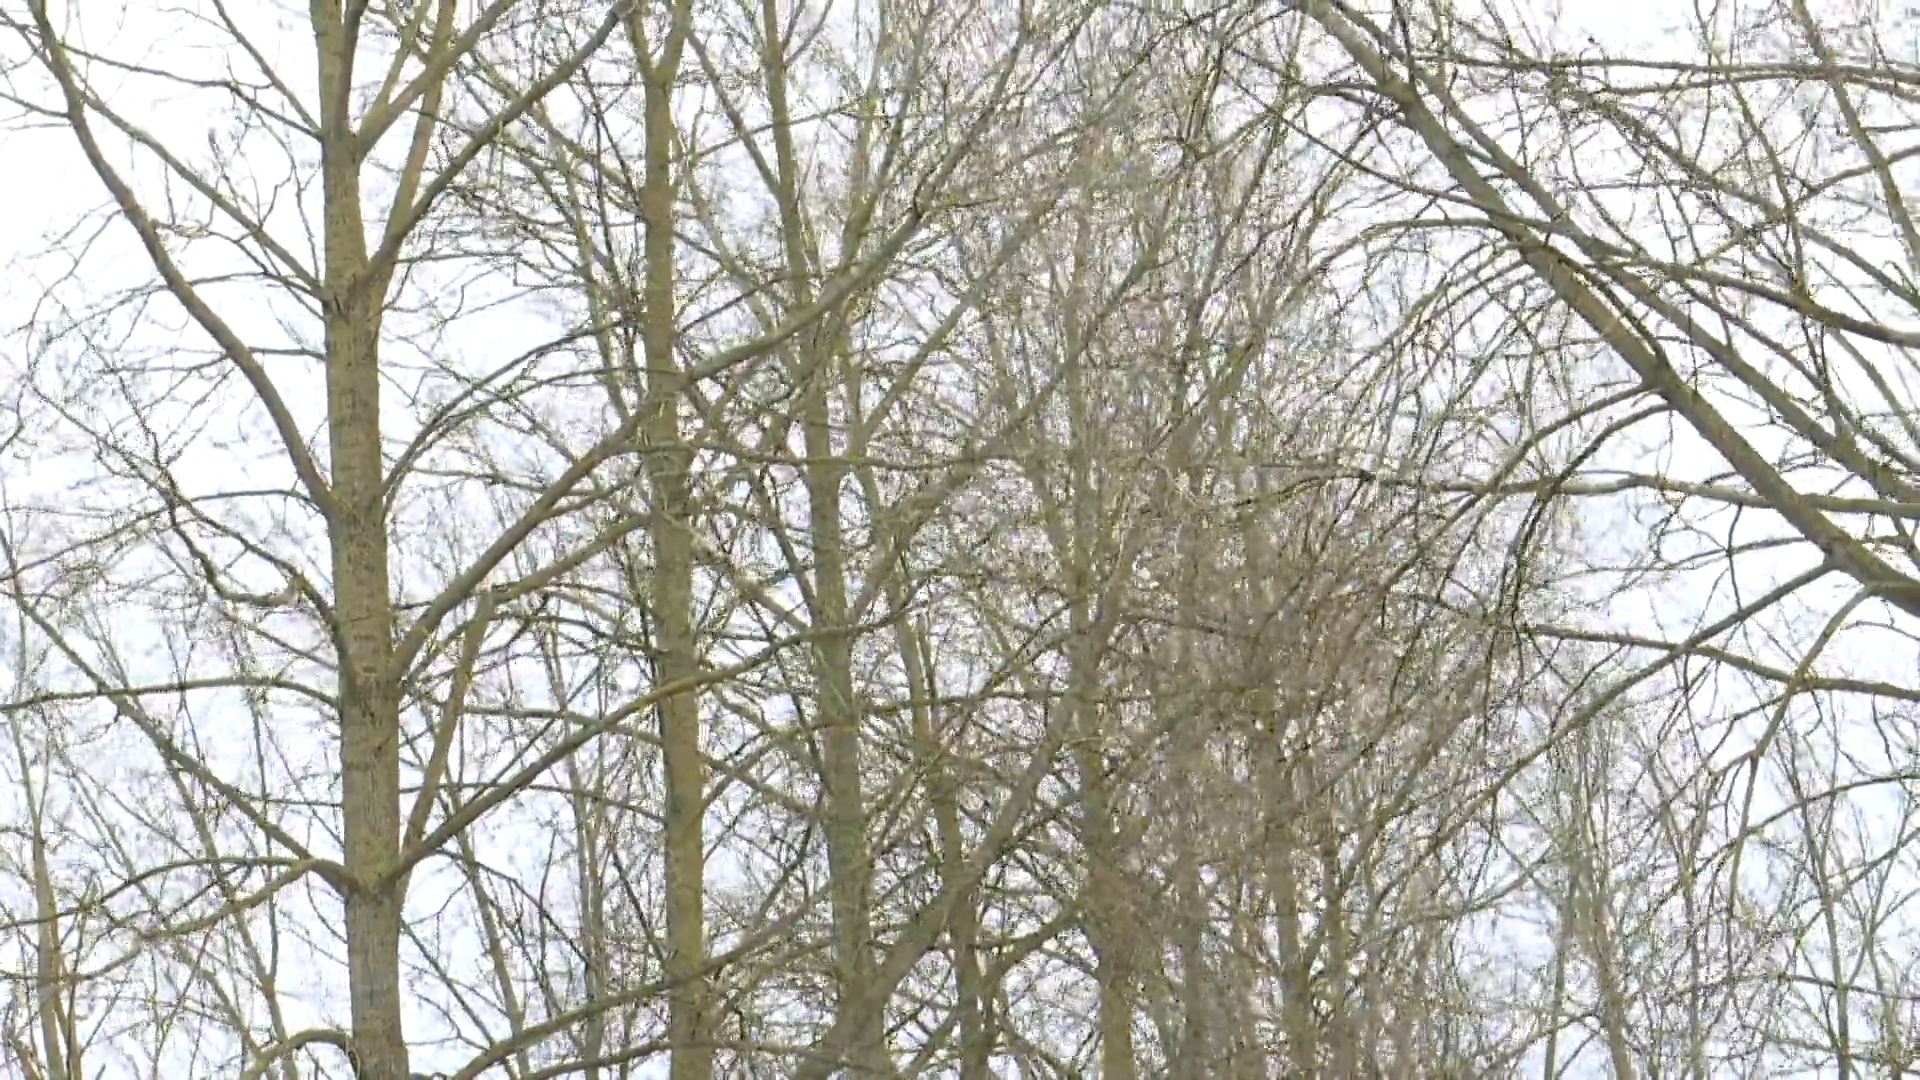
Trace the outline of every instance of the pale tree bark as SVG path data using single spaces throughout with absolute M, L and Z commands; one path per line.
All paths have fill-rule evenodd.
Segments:
M 399 695 L 393 667 L 394 616 L 390 592 L 380 400 L 380 322 L 392 265 L 376 266 L 368 253 L 362 205 L 360 138 L 350 112 L 357 30 L 346 6 L 321 4 L 314 8 L 314 34 L 318 61 L 324 262 L 318 289 L 324 314 L 330 472 L 329 527 L 340 674 L 341 778 L 344 865 L 348 878 L 345 915 L 355 1072 L 369 1080 L 400 1080 L 410 1072 L 398 962 L 405 875 L 393 876 L 400 839 Z M 397 208 L 408 211 L 419 182 L 418 172 L 402 181 Z M 443 5 L 439 37 L 451 36 L 453 7 Z M 435 116 L 438 93 L 429 93 L 422 101 L 422 117 Z
M 311 861 L 342 900 L 350 1031 L 347 1043 L 356 1075 L 371 1080 L 402 1080 L 411 1074 L 399 953 L 409 876 L 424 855 L 434 773 L 403 823 L 401 780 L 403 689 L 448 613 L 471 599 L 484 579 L 547 512 L 539 505 L 401 627 L 392 590 L 390 499 L 402 476 L 388 467 L 382 407 L 384 327 L 397 274 L 441 196 L 499 132 L 580 67 L 617 28 L 611 16 L 588 28 L 557 66 L 533 81 L 436 166 L 450 73 L 515 5 L 493 4 L 465 22 L 453 2 L 416 5 L 384 70 L 368 72 L 367 59 L 380 59 L 367 4 L 352 0 L 312 5 L 308 39 L 317 81 L 314 101 L 299 101 L 223 9 L 231 45 L 261 68 L 285 110 L 268 114 L 292 138 L 312 141 L 318 153 L 311 266 L 277 235 L 281 226 L 250 206 L 234 176 L 190 166 L 186 151 L 140 129 L 97 93 L 49 6 L 36 1 L 7 23 L 30 41 L 57 97 L 47 111 L 66 126 L 123 223 L 134 232 L 166 292 L 248 387 L 276 433 L 287 470 L 325 528 L 325 590 L 314 588 L 283 558 L 288 595 L 321 615 L 337 679 L 331 698 L 338 741 L 340 862 Z M 241 310 L 227 309 L 183 261 L 180 223 L 157 216 L 116 163 L 103 133 L 127 140 L 192 190 L 259 260 L 283 295 L 313 312 L 324 387 L 325 463 L 310 450 L 283 389 L 242 328 Z M 460 709 L 455 702 L 438 732 L 443 754 Z M 367 184 L 377 159 L 386 171 L 377 194 Z M 544 495 L 549 507 L 578 479 L 572 477 Z M 304 846 L 269 828 L 276 841 L 304 853 Z M 161 496 L 180 504 L 169 481 L 161 480 Z M 207 561 L 213 591 L 226 588 Z M 250 601 L 266 608 L 283 601 L 258 596 Z M 385 210 L 371 221 L 365 211 L 378 202 Z
M 700 661 L 694 638 L 692 516 L 689 499 L 692 453 L 682 439 L 680 423 L 685 378 L 676 355 L 678 341 L 676 249 L 676 138 L 673 97 L 692 24 L 692 3 L 682 2 L 669 9 L 664 42 L 649 42 L 644 17 L 636 10 L 626 23 L 644 87 L 644 172 L 639 196 L 645 266 L 640 310 L 647 395 L 641 429 L 646 440 L 654 562 L 651 588 L 660 656 L 656 666 L 661 684 L 679 686 L 697 677 Z M 706 1080 L 713 1075 L 713 1049 L 706 1011 L 705 840 L 706 786 L 699 698 L 691 690 L 672 695 L 658 705 L 666 795 L 667 978 L 671 984 L 669 1032 L 673 1080 Z
M 1661 785 L 1612 835 L 1580 838 L 1564 910 L 1568 954 L 1552 967 L 1589 975 L 1607 1068 L 1616 1075 L 1819 1067 L 1845 1076 L 1880 1070 L 1873 968 L 1911 964 L 1883 921 L 1888 895 L 1912 895 L 1910 876 L 1871 870 L 1895 855 L 1909 819 L 1911 732 L 1881 719 L 1914 699 L 1909 670 L 1859 677 L 1918 613 L 1911 528 L 1916 451 L 1911 388 L 1914 226 L 1902 178 L 1913 107 L 1905 14 L 1791 0 L 1674 14 L 1658 42 L 1625 29 L 1537 23 L 1516 4 L 1468 14 L 1439 5 L 1397 4 L 1390 15 L 1330 0 L 1302 8 L 1413 153 L 1383 179 L 1411 205 L 1440 195 L 1455 223 L 1425 237 L 1479 252 L 1524 283 L 1528 298 L 1502 320 L 1553 358 L 1524 384 L 1548 393 L 1526 425 L 1537 441 L 1495 470 L 1424 468 L 1416 484 L 1632 522 L 1625 554 L 1573 549 L 1601 576 L 1588 588 L 1695 597 L 1669 618 L 1629 631 L 1576 607 L 1533 620 L 1526 631 L 1553 653 L 1575 641 L 1613 652 L 1603 659 L 1554 661 L 1558 677 L 1603 688 L 1563 711 L 1508 773 L 1517 784 L 1534 759 L 1597 724 L 1624 728 Z M 1590 868 L 1609 864 L 1663 883 L 1653 894 Z M 1568 1073 L 1594 1059 L 1567 1060 L 1572 1037 L 1557 1036 L 1555 1066 Z M 1656 445 L 1695 448 L 1660 460 L 1639 450 L 1657 429 Z M 1624 764 L 1596 767 L 1595 781 L 1634 774 Z M 1696 589 L 1709 579 L 1742 584 L 1725 594 Z M 1609 704 L 1632 697 L 1660 704 L 1621 712 Z
M 991 455 L 1019 437 L 1023 418 L 966 432 L 953 464 L 937 464 L 911 496 L 891 506 L 872 452 L 877 433 L 915 457 L 926 453 L 894 430 L 917 404 L 920 384 L 1011 256 L 1032 243 L 1056 193 L 997 190 L 990 175 L 994 141 L 1019 128 L 1013 85 L 1031 62 L 1044 72 L 1055 59 L 1051 27 L 1031 27 L 975 76 L 981 85 L 957 101 L 933 76 L 944 67 L 933 45 L 950 31 L 938 14 L 889 5 L 879 10 L 878 43 L 864 82 L 848 87 L 853 122 L 843 192 L 827 197 L 802 165 L 805 147 L 823 145 L 796 113 L 802 88 L 794 76 L 802 45 L 822 47 L 801 31 L 811 11 L 768 4 L 758 8 L 757 98 L 728 95 L 720 104 L 772 206 L 779 284 L 748 303 L 769 327 L 788 325 L 812 309 L 826 312 L 821 324 L 791 337 L 780 359 L 794 410 L 766 418 L 758 446 L 730 446 L 740 456 L 785 465 L 794 433 L 804 527 L 785 525 L 785 490 L 763 482 L 755 493 L 804 606 L 810 642 L 809 687 L 791 695 L 818 739 L 836 1000 L 833 1025 L 808 1069 L 836 1061 L 866 1075 L 893 1071 L 884 1027 L 889 996 L 928 947 L 926 934 L 945 935 L 954 958 L 963 1071 L 976 1076 L 988 1067 L 985 982 L 971 944 L 973 892 L 995 846 L 966 847 L 952 776 L 907 774 L 878 793 L 867 788 L 870 683 L 855 669 L 855 650 L 867 630 L 854 625 L 885 611 L 905 679 L 913 754 L 936 771 L 942 758 L 928 696 L 940 683 L 909 620 L 916 582 L 906 575 L 920 534 Z M 949 285 L 957 300 L 903 361 L 888 359 L 874 380 L 870 323 L 895 261 L 947 207 L 972 210 L 968 203 L 1001 204 L 1003 235 L 977 275 Z M 874 926 L 875 867 L 881 856 L 870 805 L 895 802 L 923 784 L 936 819 L 941 854 L 939 899 L 893 917 L 904 930 L 883 948 Z M 962 123 L 932 124 L 910 111 L 889 116 L 887 94 L 944 101 Z M 1018 795 L 996 815 L 995 831 L 1014 827 L 1028 795 Z M 741 242 L 726 269 L 744 286 L 752 285 Z M 865 520 L 863 541 L 848 540 L 849 517 Z M 1052 156 L 1045 137 L 1021 153 Z M 718 59 L 701 53 L 710 74 Z M 1059 22 L 1070 41 L 1073 19 Z
M 1121 866 L 1107 751 L 1112 738 L 1104 730 L 1099 702 L 1104 643 L 1096 628 L 1096 568 L 1102 561 L 1103 508 L 1092 477 L 1092 461 L 1099 448 L 1089 428 L 1088 391 L 1083 373 L 1084 345 L 1074 338 L 1089 317 L 1082 304 L 1070 304 L 1063 313 L 1069 328 L 1064 347 L 1066 408 L 1068 412 L 1066 545 L 1058 550 L 1067 575 L 1068 625 L 1066 708 L 1072 716 L 1075 770 L 1079 791 L 1079 829 L 1089 864 L 1079 902 L 1086 914 L 1085 930 L 1096 959 L 1101 1074 L 1119 1080 L 1129 1080 L 1137 1074 L 1133 1032 L 1135 971 L 1131 952 L 1139 946 L 1142 928 L 1139 914 L 1129 910 L 1131 893 Z
M 804 452 L 811 586 L 807 599 L 815 631 L 813 719 L 821 747 L 834 945 L 839 1008 L 850 1008 L 873 973 L 869 846 L 866 798 L 862 774 L 862 710 L 855 686 L 848 600 L 848 567 L 842 498 L 849 470 L 836 443 L 831 404 L 847 351 L 844 314 L 798 338 L 786 365 L 797 392 L 796 414 Z M 808 244 L 809 221 L 803 207 L 789 90 L 789 56 L 798 7 L 784 16 L 775 0 L 762 0 L 759 32 L 763 49 L 762 67 L 773 148 L 772 194 L 777 204 L 785 272 L 784 292 L 792 310 L 804 310 L 816 302 L 813 267 L 823 265 L 823 253 Z M 888 1076 L 883 1026 L 872 1023 L 852 1052 L 852 1068 L 865 1075 Z M 850 260 L 859 251 L 861 202 L 872 195 L 855 189 L 842 256 Z M 872 136 L 864 127 L 856 142 L 856 155 L 864 152 Z M 870 107 L 862 120 L 872 123 Z
M 916 584 L 902 568 L 919 530 L 941 513 L 946 493 L 965 485 L 974 462 L 964 458 L 915 498 L 889 508 L 870 460 L 861 481 L 871 506 L 897 511 L 872 543 L 892 556 L 876 555 L 834 538 L 835 522 L 847 516 L 853 454 L 839 442 L 843 422 L 847 447 L 899 422 L 887 414 L 917 406 L 916 372 L 939 355 L 977 297 L 979 282 L 961 288 L 962 302 L 915 351 L 871 413 L 862 412 L 861 359 L 849 345 L 873 296 L 896 273 L 892 264 L 957 198 L 957 187 L 981 183 L 974 136 L 1016 127 L 1008 84 L 1034 42 L 1022 41 L 1001 68 L 989 68 L 974 99 L 966 102 L 971 128 L 926 127 L 931 139 L 914 138 L 921 116 L 889 117 L 882 105 L 882 75 L 894 78 L 893 92 L 911 95 L 945 92 L 924 69 L 932 62 L 928 41 L 946 29 L 921 15 L 883 23 L 892 45 L 875 58 L 869 86 L 861 89 L 849 192 L 841 201 L 822 198 L 806 180 L 799 160 L 820 124 L 782 103 L 793 69 L 821 71 L 817 57 L 801 58 L 796 42 L 819 41 L 792 35 L 790 11 L 755 11 L 743 31 L 763 41 L 752 57 L 723 47 L 726 35 L 688 32 L 683 68 L 707 78 L 716 105 L 766 190 L 775 214 L 779 289 L 769 289 L 760 277 L 755 231 L 733 221 L 709 197 L 708 183 L 732 183 L 731 175 L 700 175 L 701 147 L 677 147 L 675 193 L 693 213 L 682 225 L 700 238 L 680 249 L 684 262 L 711 260 L 715 274 L 698 284 L 736 288 L 739 310 L 752 313 L 765 348 L 720 347 L 708 361 L 681 370 L 677 386 L 684 427 L 672 433 L 655 430 L 647 441 L 648 454 L 707 455 L 699 468 L 712 467 L 712 485 L 693 498 L 706 496 L 771 463 L 782 472 L 790 461 L 813 490 L 802 526 L 782 521 L 790 491 L 755 478 L 745 506 L 733 502 L 711 517 L 690 513 L 680 529 L 688 559 L 708 575 L 694 591 L 735 620 L 714 638 L 735 635 L 752 620 L 809 636 L 802 647 L 773 637 L 765 655 L 782 664 L 788 651 L 808 655 L 807 674 L 774 691 L 848 720 L 830 734 L 826 773 L 845 777 L 857 758 L 863 694 L 853 672 L 854 623 L 891 600 L 908 601 Z M 614 413 L 624 418 L 623 370 L 634 366 L 618 326 L 623 311 L 638 311 L 669 326 L 665 304 L 637 300 L 627 267 L 642 262 L 623 250 L 621 234 L 634 220 L 646 228 L 644 185 L 613 154 L 596 155 L 562 112 L 534 110 L 546 146 L 515 146 L 512 152 L 525 180 L 557 208 L 566 224 L 556 231 L 535 216 L 524 235 L 563 251 L 558 260 L 584 293 L 591 331 Z M 829 830 L 830 881 L 827 905 L 840 936 L 838 985 L 849 1021 L 873 1007 L 876 980 L 852 977 L 862 952 L 871 971 L 876 944 L 868 900 L 877 854 L 863 837 L 868 794 L 830 801 L 841 827 Z M 743 517 L 778 546 L 798 587 L 804 616 L 753 571 L 729 564 L 728 535 Z M 630 600 L 659 635 L 663 613 L 658 543 L 672 529 L 664 498 L 631 513 L 657 534 L 653 563 L 625 552 L 615 560 L 635 569 Z M 958 909 L 968 903 L 981 865 L 965 844 L 954 798 L 939 796 L 949 806 L 948 865 Z M 600 624 L 606 645 L 628 648 L 633 638 L 591 592 L 570 593 L 564 602 Z M 1034 236 L 1029 221 L 1044 214 L 1047 199 L 1023 192 L 1008 201 L 1016 226 L 1005 239 L 1005 251 L 1017 250 Z M 717 333 L 710 313 L 689 310 L 674 333 L 674 346 L 683 356 L 703 350 Z M 713 1010 L 738 1010 L 745 1025 L 759 1021 L 747 1009 L 758 974 L 730 978 L 725 1005 L 710 997 Z M 760 382 L 777 374 L 797 391 L 797 411 L 754 405 Z M 512 199 L 477 185 L 462 192 L 482 220 L 511 215 Z M 944 901 L 901 919 L 915 928 L 895 955 L 918 958 L 920 926 L 939 930 Z M 813 768 L 789 734 L 767 730 L 767 745 L 746 751 L 758 771 L 778 764 L 764 755 L 768 744 Z M 884 1055 L 881 1028 L 865 1028 L 852 1055 L 872 1069 Z M 810 796 L 785 795 L 776 784 L 754 788 L 786 813 L 803 807 Z M 590 99 L 585 103 L 597 123 L 623 124 L 620 103 Z M 889 801 L 927 779 L 909 773 L 878 797 Z M 714 788 L 762 781 L 730 770 L 715 776 Z M 983 1063 L 987 1051 L 978 1024 L 967 1029 L 975 1061 Z M 753 77 L 742 85 L 725 77 L 729 64 L 746 64 Z M 838 250 L 823 241 L 822 230 L 839 218 Z M 835 712 L 829 690 L 837 683 L 850 707 Z M 535 273 L 553 274 L 543 255 L 526 259 Z M 927 660 L 909 657 L 905 664 L 921 679 Z M 973 432 L 990 447 L 1004 432 Z M 915 642 L 895 637 L 903 656 L 912 655 Z M 792 825 L 797 830 L 813 826 L 801 809 Z M 796 454 L 786 445 L 795 428 L 802 445 Z M 647 258 L 644 273 L 667 264 L 665 259 Z M 580 167 L 590 174 L 573 182 L 565 170 Z M 850 598 L 847 582 L 858 577 L 861 594 Z M 984 980 L 973 980 L 972 997 L 982 997 Z M 982 281 L 999 271 L 1001 260 L 992 260 Z M 781 366 L 761 362 L 762 354 L 778 357 Z M 827 787 L 848 792 L 848 783 L 833 781 Z M 608 501 L 623 504 L 624 496 L 609 491 Z M 1042 141 L 1034 154 L 1052 152 Z M 761 110 L 771 122 L 755 123 Z
M 142 1038 L 155 1076 L 217 1059 L 243 1077 L 358 1075 L 614 1076 L 845 1075 L 1300 1077 L 1551 1074 L 1759 1074 L 1802 1052 L 1855 1077 L 1904 1068 L 1905 938 L 1911 687 L 1851 665 L 1786 616 L 1832 571 L 1860 587 L 1829 624 L 1835 641 L 1910 610 L 1920 450 L 1905 414 L 1905 272 L 1833 235 L 1863 213 L 1909 258 L 1901 118 L 1911 74 L 1807 3 L 1741 9 L 1798 44 L 1768 62 L 1669 66 L 1650 88 L 1634 63 L 1539 51 L 1493 15 L 1403 2 L 1387 18 L 1339 1 L 1173 13 L 1098 2 L 1013 12 L 1004 5 L 318 3 L 296 32 L 316 93 L 238 30 L 242 5 L 134 9 L 214 37 L 243 73 L 209 83 L 173 60 L 131 63 L 64 12 L 23 0 L 7 94 L 76 145 L 146 263 L 120 292 L 127 260 L 97 257 L 50 288 L 20 378 L 51 457 L 80 470 L 55 537 L 9 522 L 5 602 L 50 659 L 4 708 L 102 738 L 102 750 L 34 764 L 17 834 L 21 1000 L 0 1025 L 22 1070 L 72 1080 Z M 1608 621 L 1587 581 L 1702 581 L 1712 615 L 1670 637 Z M 1685 478 L 1621 461 L 1620 442 L 1674 416 L 1729 466 Z M 207 153 L 198 127 L 135 123 L 116 79 L 228 97 Z M 1614 517 L 1586 538 L 1568 507 L 1643 497 L 1664 517 L 1643 537 Z M 1489 957 L 1485 927 L 1517 916 L 1552 926 L 1546 956 Z M 1661 124 L 1738 115 L 1749 137 L 1717 162 Z M 289 1023 L 294 958 L 346 1008 L 310 1030 Z M 1600 129 L 1643 173 L 1589 184 L 1574 134 Z M 1824 94 L 1818 140 L 1781 145 L 1794 114 L 1754 86 Z M 1663 239 L 1603 193 L 1625 189 L 1690 221 Z M 62 864 L 51 790 L 72 804 L 86 858 Z M 144 986 L 139 1031 L 79 1047 Z M 1752 588 L 1747 568 L 1784 549 L 1811 559 Z M 1614 750 L 1553 774 L 1589 735 Z M 1906 801 L 1869 823 L 1866 791 Z M 1873 724 L 1836 735 L 1834 702 Z

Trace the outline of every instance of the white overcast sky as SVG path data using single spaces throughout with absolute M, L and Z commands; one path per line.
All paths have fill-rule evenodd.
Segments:
M 28 342 L 17 332 L 42 306 L 52 264 L 44 256 L 49 234 L 60 234 L 106 201 L 106 194 L 82 160 L 70 135 L 56 126 L 12 130 L 0 136 L 0 209 L 0 265 L 11 269 L 0 277 L 0 385 L 25 361 Z M 1614 47 L 1668 54 L 1685 47 L 1686 36 L 1668 33 L 1668 25 L 1687 19 L 1692 5 L 1650 0 L 1565 0 L 1536 7 L 1543 20 L 1556 13 L 1568 38 L 1591 36 Z M 122 50 L 137 44 L 152 66 L 213 71 L 213 56 L 179 34 L 177 19 L 154 17 L 155 0 L 124 0 L 124 19 L 111 14 L 123 0 L 88 1 L 90 34 L 114 28 Z M 86 276 L 61 286 L 77 295 L 148 279 L 147 265 L 129 230 L 117 223 L 95 240 L 111 257 L 90 257 Z M 1619 604 L 1619 628 L 1682 637 L 1700 610 L 1706 594 L 1692 589 L 1667 594 L 1645 594 Z M 138 123 L 191 151 L 203 151 L 210 115 L 193 101 L 132 101 L 114 98 Z M 1845 642 L 1847 666 L 1857 673 L 1910 684 L 1915 677 L 1916 655 L 1912 641 L 1890 634 L 1859 634 Z M 507 355 L 541 336 L 525 319 L 493 316 L 467 326 L 456 343 L 479 357 Z M 58 497 L 76 478 L 33 462 L 0 462 L 6 498 L 11 505 Z M 295 28 L 278 39 L 289 80 L 299 80 L 310 67 L 304 34 Z M 424 1051 L 416 1054 L 416 1069 L 452 1069 L 465 1060 L 458 1053 L 442 1056 Z M 317 423 L 320 397 L 309 391 L 291 396 L 307 421 Z M 1689 438 L 1678 450 L 1702 471 L 1718 466 Z M 268 4 L 237 0 L 232 7 L 253 13 L 263 28 L 271 23 Z M 229 470 L 244 467 L 209 446 L 205 466 Z M 244 323 L 265 312 L 237 310 L 230 303 L 222 312 Z M 205 6 L 205 0 L 171 0 L 172 5 Z M 413 1032 L 425 1030 L 425 1016 L 411 1018 Z M 288 19 L 298 18 L 299 7 L 287 4 Z M 20 0 L 0 0 L 12 11 Z M 344 1008 L 331 1019 L 344 1020 Z

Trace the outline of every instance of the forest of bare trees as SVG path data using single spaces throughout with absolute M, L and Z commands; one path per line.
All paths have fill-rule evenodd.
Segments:
M 1920 214 L 1920 9 L 1871 0 L 175 0 L 0 0 L 0 778 L 0 1078 L 7 1080 L 882 1079 L 1920 1078 Z

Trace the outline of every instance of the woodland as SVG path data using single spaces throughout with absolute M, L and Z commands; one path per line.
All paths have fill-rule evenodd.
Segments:
M 1237 1080 L 1920 1078 L 1920 215 L 1920 8 L 1869 0 L 0 0 L 0 1078 L 7 1080 L 752 1080 Z

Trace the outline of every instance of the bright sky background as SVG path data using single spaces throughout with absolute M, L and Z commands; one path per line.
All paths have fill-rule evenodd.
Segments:
M 0 173 L 0 252 L 0 265 L 10 269 L 0 280 L 0 326 L 8 333 L 0 350 L 0 387 L 27 359 L 26 344 L 15 330 L 31 320 L 58 265 L 42 257 L 50 233 L 59 234 L 106 199 L 65 130 L 14 130 L 0 137 L 0 147 L 11 166 Z M 1591 35 L 1613 46 L 1651 54 L 1684 46 L 1686 38 L 1672 36 L 1662 22 L 1688 18 L 1687 6 L 1649 0 L 1567 1 L 1537 7 L 1542 17 L 1557 13 L 1565 40 Z M 211 76 L 215 57 L 178 32 L 176 22 L 153 18 L 148 0 L 128 0 L 129 14 L 116 32 L 120 44 L 145 41 L 146 62 L 166 69 L 204 68 Z M 1681 638 L 1709 597 L 1702 582 L 1694 587 L 1621 599 L 1611 613 L 1619 629 Z M 447 347 L 480 363 L 524 349 L 546 336 L 549 325 L 519 310 L 463 321 Z M 150 279 L 147 264 L 129 230 L 118 223 L 95 238 L 82 288 L 91 293 Z M 1914 642 L 1891 634 L 1858 633 L 1836 646 L 1851 672 L 1911 684 L 1917 667 Z M 162 139 L 192 152 L 204 151 L 209 115 L 193 101 L 156 101 L 139 106 L 117 97 L 114 101 Z M 0 463 L 5 500 L 12 505 L 62 498 L 78 481 L 40 460 Z M 224 454 L 208 442 L 196 467 L 223 481 L 242 468 L 260 469 L 263 482 L 285 471 L 276 463 L 247 463 Z M 290 399 L 309 431 L 319 424 L 321 397 L 282 367 Z M 1671 450 L 1679 472 L 1717 467 L 1695 439 L 1683 436 Z M 296 27 L 280 40 L 288 78 L 304 80 L 305 34 Z M 242 324 L 265 330 L 270 311 L 236 304 L 229 298 L 221 312 Z M 414 1059 L 416 1070 L 454 1069 L 466 1055 L 419 1050 Z M 435 885 L 430 874 L 416 877 L 416 905 L 430 901 Z M 234 3 L 265 27 L 272 18 L 266 4 Z M 290 1018 L 294 1027 L 344 1018 L 344 1008 L 335 1014 Z M 431 1029 L 427 1015 L 410 1016 L 410 1032 L 420 1036 Z M 1508 926 L 1505 946 L 1523 943 L 1524 931 Z M 537 850 L 543 839 L 529 834 L 517 842 Z M 516 841 L 497 836 L 503 856 L 511 853 Z M 1621 523 L 1597 523 L 1596 536 Z M 1835 603 L 1845 592 L 1836 588 L 1828 599 Z M 1765 577 L 1762 566 L 1745 568 Z

